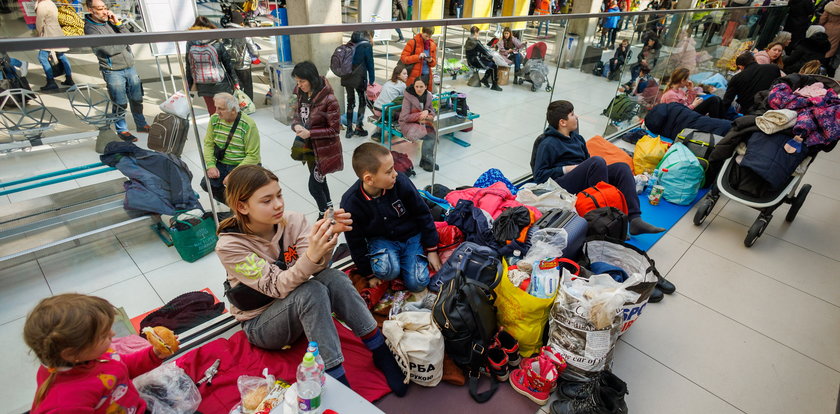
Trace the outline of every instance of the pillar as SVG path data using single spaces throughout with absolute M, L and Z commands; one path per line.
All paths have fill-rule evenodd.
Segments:
M 578 18 L 569 20 L 566 32 L 568 34 L 576 34 L 580 36 L 580 43 L 576 50 L 575 57 L 572 64 L 575 67 L 579 66 L 588 45 L 593 44 L 592 37 L 596 33 L 598 18 Z M 599 13 L 602 0 L 575 0 L 572 7 L 572 14 L 578 14 Z

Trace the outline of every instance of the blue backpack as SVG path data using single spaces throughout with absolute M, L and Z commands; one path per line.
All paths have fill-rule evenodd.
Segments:
M 692 203 L 704 181 L 705 173 L 695 154 L 682 143 L 675 143 L 669 149 L 658 164 L 657 169 L 669 169 L 662 176 L 659 184 L 664 187 L 664 198 L 671 203 L 682 205 L 687 205 Z

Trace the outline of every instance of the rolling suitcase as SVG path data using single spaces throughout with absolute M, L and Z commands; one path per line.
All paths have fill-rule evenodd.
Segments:
M 580 254 L 583 245 L 586 240 L 588 228 L 588 222 L 574 211 L 570 210 L 556 209 L 552 209 L 540 218 L 533 226 L 534 229 L 553 228 L 564 228 L 568 235 L 567 246 L 563 251 L 563 257 L 575 260 Z
M 187 137 L 188 128 L 189 124 L 187 120 L 168 113 L 161 113 L 156 116 L 149 132 L 148 141 L 148 149 L 165 153 L 170 153 L 180 157 L 183 150 Z

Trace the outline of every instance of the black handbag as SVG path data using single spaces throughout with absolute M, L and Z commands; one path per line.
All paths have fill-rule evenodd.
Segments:
M 224 288 L 224 295 L 233 306 L 242 311 L 248 311 L 258 309 L 269 304 L 277 298 L 266 295 L 245 284 L 240 282 L 237 286 L 231 287 L 230 282 L 226 280 L 223 284 Z M 273 263 L 282 270 L 288 270 L 288 265 L 286 264 L 282 250 L 283 246 L 283 237 L 278 242 L 281 250 L 280 257 Z
M 214 146 L 214 157 L 216 160 L 216 162 L 220 162 L 224 159 L 226 151 L 238 126 L 238 124 L 241 118 L 241 113 L 237 113 L 236 119 L 232 125 L 225 144 L 223 147 Z

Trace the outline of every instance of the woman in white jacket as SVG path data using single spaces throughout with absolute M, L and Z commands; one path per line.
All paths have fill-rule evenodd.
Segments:
M 382 110 L 383 106 L 391 102 L 398 97 L 403 96 L 406 88 L 405 82 L 408 74 L 404 64 L 400 62 L 395 67 L 389 80 L 384 83 L 378 97 L 374 102 L 374 115 L 378 117 L 382 115 Z M 379 141 L 381 134 L 381 130 L 377 129 L 372 136 L 371 139 L 375 141 Z M 393 111 L 391 115 L 391 122 L 397 122 L 399 115 L 399 111 Z
M 52 0 L 38 0 L 35 6 L 36 18 L 36 32 L 38 37 L 63 37 L 64 33 L 58 21 L 58 9 Z M 59 88 L 55 81 L 55 77 L 49 57 L 51 53 L 55 53 L 55 57 L 64 68 L 65 81 L 61 85 L 70 86 L 75 85 L 72 79 L 71 66 L 64 53 L 70 49 L 64 48 L 56 48 L 58 49 L 39 50 L 38 59 L 43 67 L 47 81 L 46 85 L 40 88 L 41 91 L 57 90 Z

